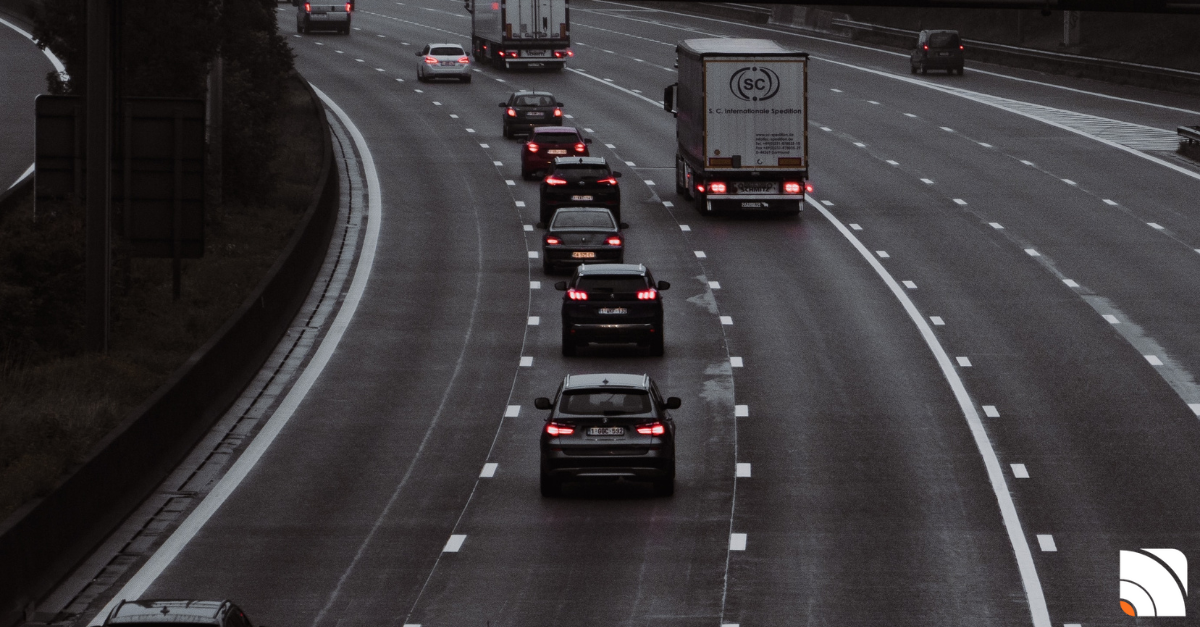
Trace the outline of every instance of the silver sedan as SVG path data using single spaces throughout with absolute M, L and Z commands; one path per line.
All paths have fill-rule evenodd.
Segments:
M 464 49 L 459 44 L 447 44 L 436 43 L 426 45 L 421 52 L 415 54 L 421 58 L 417 71 L 417 79 L 422 82 L 437 78 L 454 78 L 460 81 L 469 83 L 471 79 L 470 59 Z

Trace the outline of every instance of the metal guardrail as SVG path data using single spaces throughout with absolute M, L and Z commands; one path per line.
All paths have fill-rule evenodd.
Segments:
M 1181 126 L 1177 128 L 1177 133 L 1181 138 L 1181 142 L 1188 144 L 1200 144 L 1200 126 Z

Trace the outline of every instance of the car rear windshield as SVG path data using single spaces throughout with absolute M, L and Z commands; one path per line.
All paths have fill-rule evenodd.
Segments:
M 560 413 L 576 415 L 600 415 L 645 414 L 651 411 L 650 397 L 646 392 L 636 391 L 581 391 L 579 392 L 565 392 L 560 407 Z
M 932 48 L 957 48 L 960 44 L 960 39 L 958 33 L 948 33 L 943 32 L 939 33 L 931 33 L 929 40 L 929 46 Z
M 515 98 L 514 106 L 545 107 L 555 106 L 552 96 L 542 95 L 522 95 Z
M 607 167 L 600 166 L 584 165 L 577 166 L 573 165 L 560 165 L 556 167 L 556 175 L 572 180 L 578 180 L 590 178 L 596 179 L 608 177 L 610 173 Z
M 536 133 L 533 138 L 534 141 L 549 144 L 572 144 L 576 143 L 580 140 L 577 135 L 573 133 Z
M 647 288 L 647 282 L 645 278 L 640 276 L 584 276 L 579 279 L 576 288 L 588 292 L 607 293 L 632 294 Z
M 588 211 L 584 212 L 574 211 L 559 211 L 554 217 L 551 227 L 553 229 L 576 228 L 615 229 L 616 226 L 610 213 L 606 211 Z
M 465 54 L 461 48 L 453 47 L 436 47 L 431 49 L 430 54 L 434 56 L 461 56 Z

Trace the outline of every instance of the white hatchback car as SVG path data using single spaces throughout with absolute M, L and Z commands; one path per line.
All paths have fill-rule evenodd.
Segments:
M 418 80 L 424 82 L 436 78 L 455 78 L 468 84 L 471 80 L 470 60 L 462 46 L 455 44 L 434 43 L 426 45 L 421 52 L 415 54 L 421 58 L 417 71 Z

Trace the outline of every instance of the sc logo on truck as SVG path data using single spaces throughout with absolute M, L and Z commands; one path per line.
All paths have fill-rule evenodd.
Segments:
M 741 100 L 758 102 L 768 100 L 776 95 L 780 87 L 779 76 L 773 71 L 764 67 L 746 67 L 738 70 L 731 76 L 730 87 L 732 93 Z

